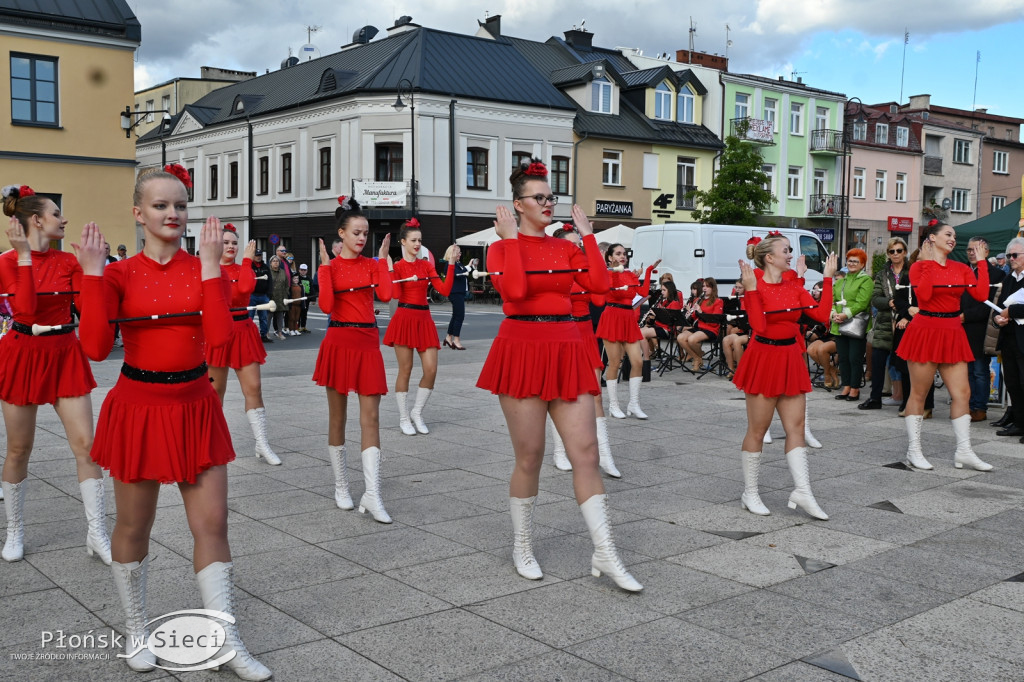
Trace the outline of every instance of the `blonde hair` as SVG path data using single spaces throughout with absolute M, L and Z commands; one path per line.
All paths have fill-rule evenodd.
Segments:
M 157 179 L 168 179 L 180 183 L 185 190 L 185 185 L 177 176 L 162 169 L 151 169 L 140 173 L 136 181 L 133 194 L 133 206 L 141 206 L 144 187 L 150 182 Z
M 748 244 L 746 252 L 748 259 L 753 261 L 756 267 L 764 269 L 765 263 L 765 258 L 774 248 L 777 242 L 781 240 L 789 241 L 785 236 L 779 236 L 775 237 L 765 237 L 756 244 Z
M 457 247 L 458 246 L 453 244 L 447 248 L 443 257 L 443 260 L 449 263 L 451 263 L 454 256 L 454 252 Z
M 906 253 L 910 249 L 904 239 L 900 237 L 891 237 L 888 241 L 886 248 L 886 252 L 887 251 L 897 244 L 902 245 Z

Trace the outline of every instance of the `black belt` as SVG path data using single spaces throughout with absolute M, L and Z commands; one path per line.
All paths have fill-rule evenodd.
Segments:
M 952 318 L 959 317 L 961 313 L 959 311 L 955 312 L 941 312 L 935 311 L 919 310 L 919 314 L 929 317 L 942 318 Z
M 75 328 L 71 326 L 65 326 L 61 328 L 36 334 L 35 336 L 52 336 L 72 333 Z M 32 327 L 15 321 L 16 322 L 12 322 L 11 329 L 22 334 L 33 336 Z M 69 322 L 67 325 L 73 324 Z
M 406 303 L 399 302 L 397 307 L 402 308 L 407 308 L 417 310 L 430 310 L 429 305 L 421 305 Z
M 248 313 L 240 313 L 242 314 L 237 314 L 232 316 L 233 321 L 245 321 L 249 319 L 249 317 Z
M 538 322 L 570 322 L 575 321 L 573 317 L 569 315 L 562 316 L 554 315 L 540 315 L 536 316 L 520 315 L 508 315 L 506 319 L 515 321 Z
M 786 346 L 793 345 L 797 342 L 795 338 L 776 339 L 755 335 L 754 337 L 755 341 L 763 344 L 775 346 Z
M 333 319 L 329 321 L 329 327 L 359 328 L 377 328 L 377 322 L 346 322 L 334 320 Z
M 617 308 L 621 309 L 632 310 L 633 306 L 629 304 L 610 303 L 606 303 L 607 307 Z
M 140 369 L 124 363 L 121 368 L 121 374 L 132 380 L 148 383 L 173 384 L 187 383 L 205 376 L 209 368 L 205 362 L 199 366 L 188 370 L 173 372 L 165 372 Z
M 591 315 L 587 314 L 582 316 L 572 316 L 571 319 L 574 322 L 587 322 L 592 320 Z

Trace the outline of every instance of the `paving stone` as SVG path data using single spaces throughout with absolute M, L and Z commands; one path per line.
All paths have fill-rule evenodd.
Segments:
M 971 599 L 999 606 L 1020 612 L 1024 612 L 1024 582 L 1001 582 L 970 594 Z
M 950 555 L 909 546 L 884 552 L 869 558 L 847 564 L 850 568 L 882 575 L 897 576 L 901 581 L 910 582 L 947 593 L 962 596 L 1010 577 L 1016 570 L 976 561 L 957 555 Z
M 749 678 L 750 682 L 791 682 L 795 680 L 802 682 L 849 682 L 850 677 L 833 673 L 816 666 L 801 662 L 797 662 L 788 664 L 754 677 Z
M 462 682 L 521 682 L 525 680 L 557 680 L 563 682 L 625 682 L 629 679 L 594 665 L 582 659 L 560 651 L 555 651 L 524 660 L 520 662 L 505 665 L 474 675 L 464 678 Z
M 757 587 L 766 587 L 805 575 L 805 571 L 793 555 L 787 552 L 762 545 L 748 545 L 741 542 L 732 542 L 668 558 L 667 560 L 721 577 Z
M 767 533 L 744 540 L 743 543 L 752 546 L 776 548 L 792 554 L 815 559 L 838 565 L 880 553 L 896 547 L 891 543 L 879 541 L 826 528 L 820 524 L 810 523 Z
M 376 571 L 383 571 L 474 552 L 473 547 L 451 541 L 434 534 L 410 527 L 401 527 L 389 532 L 358 536 L 325 542 L 319 547 L 344 557 L 353 562 Z
M 517 574 L 512 563 L 489 553 L 482 552 L 391 570 L 386 575 L 457 606 L 472 605 L 502 596 L 559 582 L 559 578 L 549 574 L 539 581 L 527 580 Z

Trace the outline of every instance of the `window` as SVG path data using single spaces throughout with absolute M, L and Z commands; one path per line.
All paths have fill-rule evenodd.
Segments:
M 292 189 L 292 155 L 290 152 L 281 154 L 281 193 L 291 193 Z
M 1005 151 L 993 151 L 993 173 L 1008 174 L 1008 153 Z
M 483 148 L 469 148 L 467 151 L 467 188 L 486 190 L 488 187 L 488 150 Z
M 680 89 L 677 99 L 677 122 L 684 123 L 695 123 L 694 111 L 695 103 L 695 95 L 685 86 Z
M 817 195 L 823 195 L 826 193 L 827 177 L 827 173 L 826 169 L 814 168 L 812 194 Z
M 532 153 L 519 151 L 519 152 L 512 152 L 512 172 L 523 164 L 530 164 L 532 159 Z
M 259 169 L 258 173 L 259 177 L 259 189 L 258 194 L 263 195 L 267 195 L 269 192 L 269 156 L 261 156 L 259 159 Z
M 749 107 L 750 95 L 743 93 L 737 93 L 735 100 L 734 118 L 740 119 L 749 117 Z
M 612 93 L 612 88 L 611 83 L 604 77 L 592 81 L 592 105 L 591 109 L 593 112 L 610 114 L 612 111 L 611 99 Z
M 770 98 L 765 98 L 763 110 L 763 119 L 771 122 L 772 131 L 777 133 L 777 114 L 778 100 Z
M 154 115 L 154 111 L 155 107 L 154 100 L 146 100 L 146 115 L 145 119 L 147 123 L 151 123 L 155 121 Z
M 551 187 L 554 194 L 563 196 L 569 194 L 569 158 L 562 156 L 553 156 L 551 161 L 550 174 Z
M 190 187 L 187 188 L 187 197 L 189 202 L 194 201 L 194 189 L 195 171 L 194 167 L 188 167 L 187 170 L 190 180 Z
M 803 134 L 803 111 L 804 105 L 799 103 L 791 103 L 790 122 L 790 134 L 801 135 Z
M 1006 197 L 1004 196 L 993 195 L 992 200 L 992 206 L 991 211 L 994 212 L 1000 210 L 1005 207 L 1006 203 Z
M 775 195 L 775 164 L 764 164 L 762 167 L 762 171 L 767 177 L 767 181 L 763 188 Z
M 332 186 L 332 149 L 329 144 L 319 148 L 318 155 L 319 182 L 317 189 L 323 190 L 328 189 Z
M 887 192 L 887 171 L 883 170 L 876 170 L 875 196 L 876 200 L 885 201 Z
M 622 151 L 616 151 L 604 150 L 603 155 L 603 161 L 602 180 L 604 185 L 621 185 L 621 171 Z
M 824 263 L 828 255 L 824 250 L 818 240 L 810 236 L 800 235 L 800 254 L 804 257 L 807 268 L 819 272 L 823 272 Z
M 56 126 L 58 122 L 57 115 L 57 60 L 53 58 L 11 53 L 10 61 L 11 75 L 11 109 L 13 122 Z
M 951 212 L 970 212 L 970 189 L 960 189 L 954 188 L 952 191 L 952 203 Z
M 672 120 L 671 103 L 672 105 L 672 94 L 666 84 L 662 83 L 657 86 L 654 94 L 655 104 L 655 109 L 654 118 L 661 120 Z
M 828 128 L 828 116 L 829 112 L 826 107 L 816 107 L 815 126 L 815 130 L 824 130 Z
M 898 126 L 896 129 L 896 145 L 902 147 L 909 147 L 909 128 L 902 126 Z
M 677 184 L 676 191 L 677 209 L 690 209 L 694 208 L 694 202 L 693 198 L 687 198 L 686 194 L 697 189 L 695 182 L 696 162 L 696 158 L 686 157 L 677 157 Z
M 875 144 L 888 144 L 889 132 L 889 128 L 888 124 L 882 123 L 876 123 L 875 128 Z
M 792 199 L 799 199 L 801 196 L 801 189 L 800 184 L 802 171 L 801 167 L 790 166 L 788 169 L 787 188 L 787 196 Z
M 398 182 L 403 181 L 403 145 L 396 143 L 383 143 L 375 145 L 375 181 L 389 181 Z
M 214 200 L 218 199 L 218 184 L 219 186 L 218 167 L 215 163 L 209 166 L 209 199 Z
M 867 137 L 867 123 L 863 121 L 853 123 L 853 141 L 866 141 Z
M 161 108 L 166 112 L 170 112 L 171 106 L 171 100 L 170 95 L 164 95 L 161 99 Z
M 895 201 L 900 202 L 906 202 L 906 185 L 907 173 L 896 173 L 895 194 Z
M 971 144 L 970 140 L 954 139 L 954 162 L 962 164 L 971 164 L 971 159 L 970 152 Z
M 865 198 L 865 168 L 854 168 L 853 175 L 853 198 Z
M 229 187 L 228 198 L 237 198 L 239 194 L 239 164 L 236 160 L 229 164 Z

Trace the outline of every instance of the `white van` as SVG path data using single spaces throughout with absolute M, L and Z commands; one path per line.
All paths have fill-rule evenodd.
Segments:
M 808 268 L 804 278 L 808 288 L 823 278 L 822 272 L 827 251 L 816 235 L 810 231 L 795 229 L 689 223 L 673 223 L 638 227 L 634 232 L 630 268 L 645 267 L 659 259 L 658 274 L 671 273 L 679 291 L 688 297 L 690 284 L 699 278 L 714 277 L 718 284 L 720 295 L 728 295 L 740 276 L 737 260 L 746 259 L 746 243 L 753 236 L 765 237 L 769 231 L 776 230 L 789 239 L 794 250 L 794 258 L 803 254 Z

